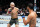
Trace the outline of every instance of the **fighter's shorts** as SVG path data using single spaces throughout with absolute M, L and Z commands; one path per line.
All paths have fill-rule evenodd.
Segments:
M 12 19 L 12 17 L 9 23 L 10 25 L 14 24 L 12 23 L 19 24 L 18 19 L 19 18 Z

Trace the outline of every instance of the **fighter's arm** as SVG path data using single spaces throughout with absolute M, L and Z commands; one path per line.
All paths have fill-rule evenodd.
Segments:
M 23 23 L 26 25 L 31 21 L 32 17 L 31 15 L 28 15 L 28 17 L 26 21 L 24 17 L 23 19 Z
M 8 15 L 11 8 L 8 8 L 7 15 Z
M 17 8 L 17 13 L 19 10 L 19 8 Z

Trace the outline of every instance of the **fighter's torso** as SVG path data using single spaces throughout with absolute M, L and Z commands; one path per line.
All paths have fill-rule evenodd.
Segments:
M 18 10 L 19 9 L 15 8 L 11 11 L 11 18 L 18 18 Z
M 33 13 L 33 17 L 30 22 L 29 25 L 29 27 L 36 27 L 36 15 L 37 14 Z
M 36 25 L 36 18 L 33 18 L 30 22 L 30 24 L 29 22 L 30 27 L 35 27 Z

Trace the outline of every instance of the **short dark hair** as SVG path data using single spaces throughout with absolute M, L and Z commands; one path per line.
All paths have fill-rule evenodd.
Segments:
M 32 3 L 30 3 L 27 5 L 30 9 L 34 10 L 34 7 Z

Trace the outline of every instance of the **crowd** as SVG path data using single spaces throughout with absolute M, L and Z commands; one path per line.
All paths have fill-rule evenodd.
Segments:
M 7 11 L 10 6 L 10 2 L 14 2 L 16 7 L 18 7 L 19 8 L 18 15 L 22 15 L 24 13 L 25 16 L 27 14 L 28 16 L 28 12 L 26 8 L 26 7 L 28 3 L 34 3 L 34 0 L 0 0 L 0 15 L 3 15 L 7 13 Z
M 37 0 L 37 5 L 33 3 L 35 2 L 33 1 L 35 0 L 27 0 L 29 1 L 25 0 L 15 0 L 17 1 L 13 0 L 0 0 L 0 4 L 1 2 L 0 7 L 0 15 L 2 15 L 6 14 L 9 7 L 10 7 L 9 3 L 10 5 L 10 2 L 14 2 L 16 7 L 18 7 L 19 8 L 18 15 L 22 15 L 24 12 L 24 15 L 28 15 L 28 10 L 26 8 L 27 4 L 30 3 L 31 3 L 34 4 L 34 9 L 34 11 L 38 12 L 39 11 L 40 13 L 40 6 L 38 4 L 40 2 Z
M 18 15 L 22 15 L 24 13 L 25 16 L 28 12 L 27 9 L 23 8 L 24 9 L 19 9 L 18 14 Z M 1 7 L 0 9 L 0 15 L 3 15 L 7 13 L 8 9 L 1 10 L 3 9 Z
M 27 16 L 29 14 L 27 9 L 22 7 L 23 8 L 19 8 L 18 15 L 23 15 L 21 14 L 25 13 L 23 14 Z M 6 14 L 8 10 L 8 4 L 6 7 L 5 5 L 2 9 L 0 6 L 0 15 L 6 15 Z M 34 11 L 38 12 L 39 11 L 40 13 L 40 8 L 35 5 L 37 4 L 34 4 Z M 19 7 L 18 5 L 17 7 Z M 24 5 L 23 4 L 23 6 L 24 6 Z

